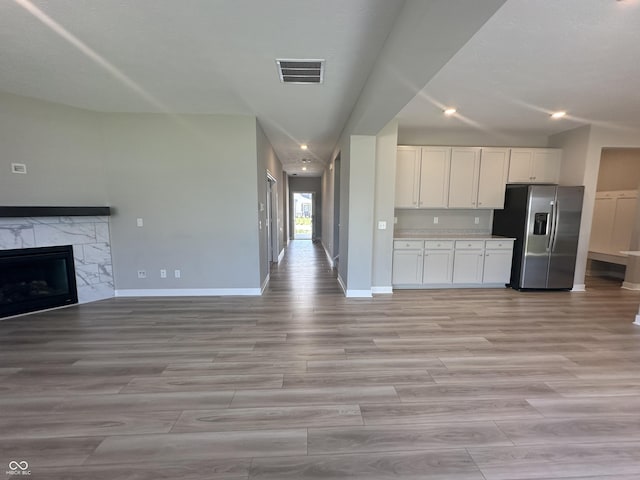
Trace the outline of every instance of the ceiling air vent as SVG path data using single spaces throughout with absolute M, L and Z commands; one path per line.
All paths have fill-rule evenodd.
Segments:
M 280 81 L 284 83 L 303 84 L 318 84 L 323 82 L 324 70 L 324 60 L 298 59 L 276 59 Z

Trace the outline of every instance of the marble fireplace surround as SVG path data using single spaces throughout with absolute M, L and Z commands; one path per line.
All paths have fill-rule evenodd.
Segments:
M 109 218 L 111 211 L 109 207 L 39 207 L 17 206 L 0 206 L 0 250 L 66 245 L 73 245 L 74 261 L 79 304 L 114 297 L 114 289 L 110 241 Z

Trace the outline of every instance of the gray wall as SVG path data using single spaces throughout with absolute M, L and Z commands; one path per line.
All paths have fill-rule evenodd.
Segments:
M 103 140 L 100 128 L 100 114 L 28 98 L 0 93 L 0 205 L 105 205 L 107 201 L 103 168 Z M 27 165 L 27 175 L 11 174 L 11 163 L 23 163 Z
M 443 145 L 466 146 L 525 147 L 546 147 L 548 143 L 548 137 L 540 135 L 527 134 L 520 132 L 504 133 L 462 129 L 445 129 L 429 128 L 431 129 L 399 127 L 398 134 L 398 145 Z
M 390 290 L 392 283 L 392 272 L 395 190 L 396 161 L 398 126 L 397 120 L 392 120 L 376 137 L 376 159 L 373 238 L 372 280 L 372 287 Z M 387 230 L 379 230 L 376 224 L 380 221 L 387 221 Z
M 635 148 L 631 149 L 627 148 L 604 148 L 602 152 L 598 176 L 597 187 L 597 191 L 624 190 L 637 190 L 640 183 L 640 149 Z
M 325 169 L 321 178 L 322 212 L 322 230 L 321 241 L 324 248 L 331 258 L 335 258 L 335 247 L 333 244 L 333 239 L 334 227 L 333 223 L 334 213 L 334 179 L 335 177 L 334 162 L 333 158 L 329 165 Z
M 115 289 L 258 289 L 260 285 L 260 242 L 258 202 L 258 169 L 278 167 L 270 146 L 252 116 L 199 115 L 171 116 L 156 114 L 114 114 L 98 113 L 0 93 L 0 140 L 3 150 L 0 160 L 0 205 L 111 205 L 115 210 L 110 220 Z M 9 174 L 11 162 L 27 163 L 28 175 Z M 147 270 L 147 279 L 137 279 L 137 270 Z M 182 278 L 176 280 L 172 274 L 175 269 L 181 269 Z M 160 279 L 160 269 L 168 269 L 168 278 Z M 144 227 L 136 227 L 136 218 L 143 218 Z M 256 149 L 260 135 L 260 168 Z
M 322 238 L 323 224 L 323 210 L 322 177 L 300 177 L 289 176 L 289 193 L 290 197 L 294 193 L 300 193 L 311 192 L 316 194 L 314 201 L 313 223 L 313 232 L 314 238 Z M 293 239 L 294 227 L 293 228 L 294 216 L 290 211 L 290 230 L 290 239 Z M 290 208 L 293 208 L 293 203 L 290 198 Z
M 367 135 L 352 135 L 351 140 L 349 174 L 349 216 L 348 229 L 349 233 L 348 242 L 348 268 L 347 295 L 361 295 L 371 291 L 373 243 L 375 183 L 376 136 Z M 340 265 L 344 263 L 341 258 Z
M 267 208 L 266 210 L 267 194 L 267 171 L 276 181 L 275 189 L 277 189 L 278 203 L 272 215 L 277 216 L 278 242 L 278 253 L 283 247 L 283 210 L 284 206 L 283 199 L 284 193 L 282 183 L 282 166 L 277 156 L 260 125 L 256 121 L 257 159 L 257 177 L 258 201 L 266 206 L 263 211 L 259 211 L 259 233 L 260 255 L 260 279 L 261 285 L 263 285 L 269 273 L 270 269 L 268 253 L 268 244 L 266 222 Z
M 583 286 L 587 261 L 589 240 L 592 224 L 593 211 L 601 157 L 604 148 L 640 148 L 640 137 L 637 131 L 625 130 L 617 130 L 587 125 L 550 137 L 550 146 L 563 149 L 563 159 L 561 171 L 560 183 L 564 185 L 585 185 L 585 190 L 574 281 L 574 285 Z
M 256 121 L 254 117 L 228 116 L 186 116 L 180 124 L 170 117 L 152 114 L 109 114 L 103 121 L 107 150 L 105 165 L 110 202 L 118 212 L 112 218 L 112 236 L 115 282 L 118 289 L 191 288 L 258 288 L 260 283 L 257 176 L 256 161 Z M 182 279 L 158 277 L 161 268 L 182 270 Z M 147 269 L 147 279 L 136 279 L 137 269 Z M 136 227 L 136 218 L 144 218 L 144 228 Z

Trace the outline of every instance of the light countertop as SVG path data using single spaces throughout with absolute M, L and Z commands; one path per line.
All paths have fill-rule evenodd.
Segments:
M 435 239 L 440 240 L 490 240 L 494 239 L 503 240 L 515 240 L 514 238 L 494 235 L 489 233 L 485 234 L 448 234 L 444 233 L 434 234 L 416 233 L 398 232 L 394 234 L 394 240 L 431 240 Z

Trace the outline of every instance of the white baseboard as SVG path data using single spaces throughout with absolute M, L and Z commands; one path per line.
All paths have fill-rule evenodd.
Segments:
M 640 314 L 639 314 L 635 316 L 635 321 L 632 323 L 635 325 L 640 326 Z
M 628 290 L 640 290 L 640 284 L 638 283 L 626 282 L 626 281 L 622 284 L 621 288 Z
M 338 282 L 345 295 L 347 290 L 344 282 L 339 273 L 337 276 L 337 278 Z
M 371 293 L 374 294 L 392 294 L 393 292 L 393 287 L 391 286 L 378 286 L 376 287 L 372 287 L 371 289 Z
M 260 291 L 260 295 L 262 295 L 268 284 L 270 280 L 270 273 L 268 273 L 261 287 Z
M 346 297 L 351 298 L 371 298 L 372 296 L 372 292 L 369 288 L 369 290 L 356 290 L 352 289 L 350 290 L 346 290 L 345 295 Z
M 278 263 L 280 263 L 284 257 L 285 253 L 285 249 L 283 248 L 280 253 L 278 257 Z
M 334 268 L 334 263 L 332 258 L 328 250 L 322 241 L 321 244 L 324 250 L 328 260 L 331 267 L 332 268 Z
M 202 289 L 127 289 L 115 290 L 115 297 L 164 297 L 162 296 L 173 297 L 202 296 L 260 296 L 262 291 L 258 288 L 226 288 L 214 289 L 204 288 Z
M 586 292 L 586 285 L 584 284 L 575 284 L 571 290 L 571 292 Z

